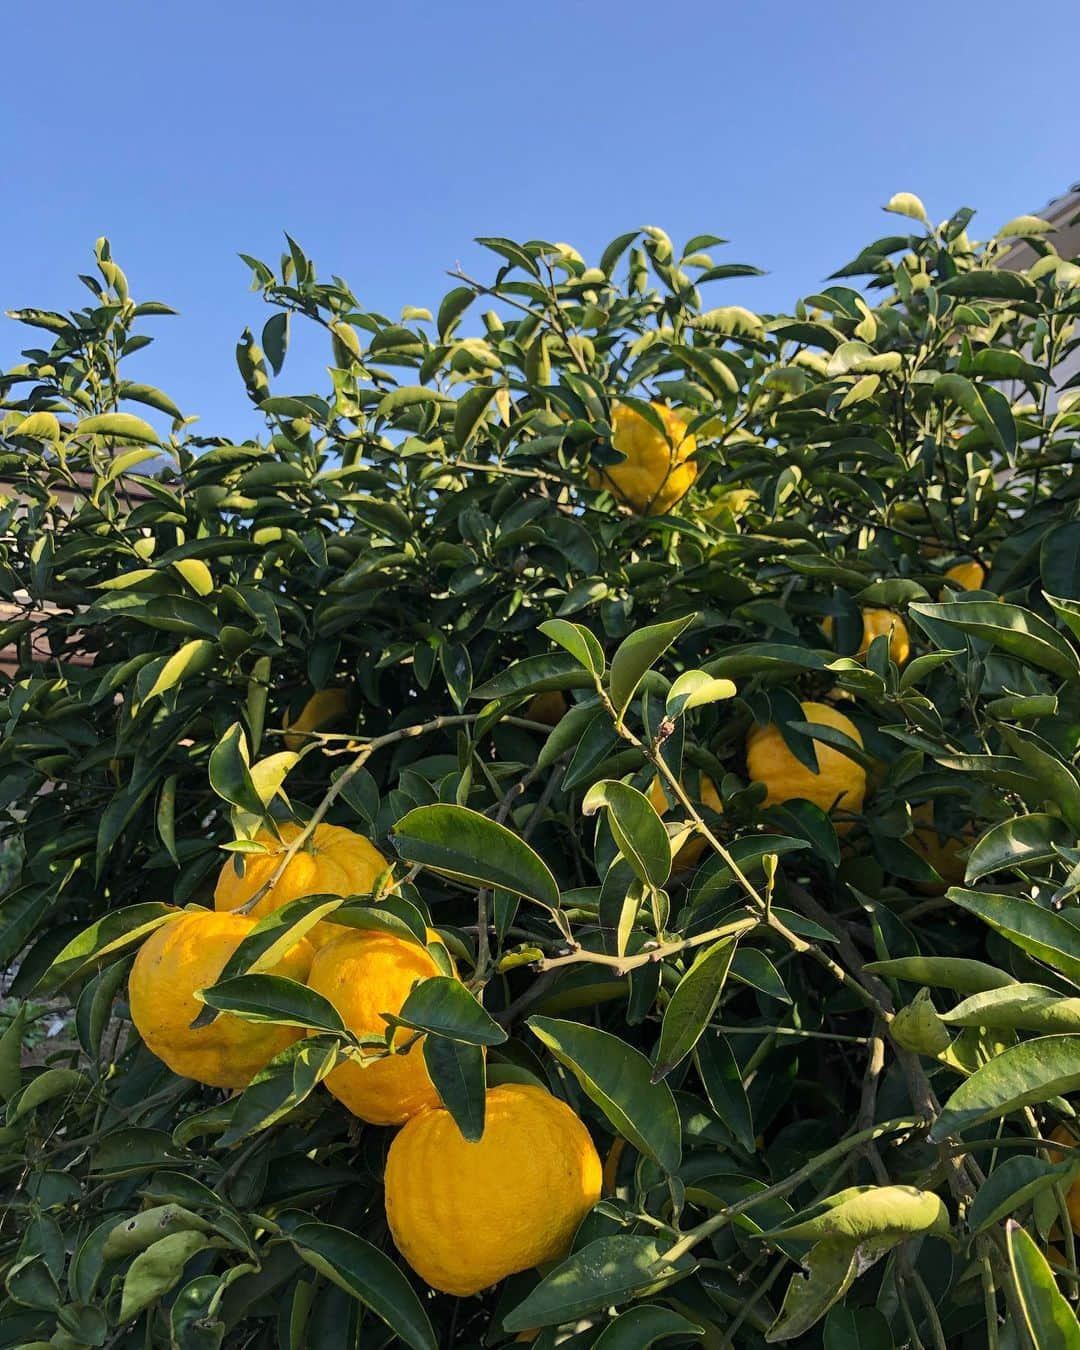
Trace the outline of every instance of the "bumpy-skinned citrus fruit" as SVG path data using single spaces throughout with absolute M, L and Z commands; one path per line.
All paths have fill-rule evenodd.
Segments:
M 709 845 L 704 838 L 695 834 L 690 837 L 679 849 L 673 860 L 673 870 L 677 872 L 686 870 L 695 864 Z M 667 790 L 658 777 L 654 777 L 650 783 L 647 793 L 649 801 L 658 814 L 663 816 L 674 807 L 676 815 L 683 814 L 681 805 L 669 798 Z M 707 775 L 701 775 L 698 801 L 716 813 L 722 812 L 722 803 L 714 782 Z
M 821 741 L 813 742 L 819 767 L 816 774 L 795 757 L 786 745 L 777 726 L 752 728 L 747 740 L 747 768 L 750 779 L 765 783 L 768 790 L 765 805 L 780 803 L 797 798 L 807 799 L 827 811 L 834 809 L 855 813 L 861 811 L 866 791 L 866 774 L 864 768 L 837 749 Z M 803 720 L 809 723 L 819 723 L 841 731 L 861 746 L 861 736 L 850 719 L 830 705 L 811 701 L 802 703 Z M 842 831 L 849 827 L 850 822 L 839 822 L 837 828 Z
M 946 570 L 945 576 L 952 584 L 954 589 L 975 590 L 981 589 L 985 580 L 986 574 L 985 568 L 978 561 L 970 560 L 955 564 Z
M 612 417 L 614 447 L 627 456 L 624 461 L 589 470 L 590 486 L 606 489 L 638 513 L 663 514 L 678 502 L 691 487 L 697 475 L 697 466 L 692 457 L 696 450 L 696 437 L 687 434 L 684 415 L 655 401 L 651 406 L 663 422 L 667 435 L 662 435 L 638 411 L 623 405 L 616 405 Z
M 340 688 L 329 688 L 318 691 L 309 698 L 293 722 L 285 715 L 284 724 L 288 731 L 283 740 L 287 750 L 298 751 L 307 743 L 307 736 L 298 733 L 326 730 L 342 720 L 349 710 L 350 702 L 348 690 Z
M 961 837 L 943 836 L 938 831 L 935 824 L 933 803 L 928 801 L 912 807 L 912 816 L 917 824 L 907 842 L 921 854 L 939 874 L 947 885 L 959 884 L 963 881 L 966 868 L 966 849 L 974 837 L 974 831 L 969 823 L 965 828 Z M 940 886 L 925 883 L 918 888 L 932 893 L 942 890 Z
M 274 886 L 258 901 L 250 913 L 261 918 L 293 899 L 320 894 L 347 896 L 370 894 L 378 876 L 389 866 L 374 845 L 362 835 L 342 827 L 320 823 L 302 849 L 292 859 Z M 270 851 L 241 858 L 242 874 L 238 874 L 232 858 L 223 865 L 214 892 L 215 908 L 223 912 L 236 909 L 249 901 L 273 875 L 287 846 L 303 829 L 293 821 L 280 823 L 281 843 L 266 831 L 256 837 Z M 323 921 L 308 933 L 309 940 L 317 947 L 350 930 L 341 925 Z
M 193 995 L 217 982 L 225 964 L 258 921 L 247 916 L 202 910 L 181 911 L 151 934 L 139 950 L 130 974 L 128 987 L 131 1018 L 148 1048 L 177 1074 L 218 1088 L 243 1088 L 270 1059 L 302 1035 L 298 1029 L 245 1021 L 229 1013 L 220 1013 L 212 1023 L 193 1029 L 190 1024 L 205 1008 Z M 306 980 L 314 952 L 308 941 L 301 939 L 271 972 L 298 981 Z
M 433 959 L 421 945 L 381 931 L 352 930 L 317 950 L 308 979 L 309 986 L 332 1001 L 349 1029 L 358 1034 L 384 1036 L 388 1027 L 382 1013 L 397 1015 L 416 982 L 442 973 Z M 440 1104 L 423 1059 L 422 1041 L 416 1039 L 406 1053 L 380 1057 L 373 1051 L 369 1063 L 342 1062 L 326 1077 L 325 1086 L 356 1116 L 372 1124 L 397 1125 L 417 1112 Z M 396 1047 L 414 1038 L 415 1033 L 401 1027 L 395 1034 L 393 1043 Z M 429 930 L 429 941 L 439 941 L 437 934 Z
M 568 711 L 569 706 L 563 693 L 557 690 L 538 693 L 530 701 L 526 707 L 524 715 L 526 719 L 554 727 Z
M 1074 1233 L 1080 1233 L 1080 1182 L 1074 1182 L 1066 1194 L 1066 1204 Z M 1075 1133 L 1064 1125 L 1058 1125 L 1048 1137 L 1053 1141 L 1070 1145 L 1074 1147 L 1080 1146 L 1080 1134 Z M 1059 1150 L 1048 1150 L 1050 1160 L 1055 1163 L 1062 1162 L 1067 1155 Z
M 875 638 L 882 635 L 888 636 L 888 647 L 890 659 L 898 666 L 902 666 L 907 660 L 910 653 L 910 637 L 905 622 L 901 617 L 886 609 L 870 607 L 862 611 L 863 627 L 860 645 L 855 654 L 857 659 L 866 659 L 870 645 Z M 827 617 L 821 625 L 827 637 L 831 637 L 834 625 L 831 617 Z
M 589 1132 L 571 1109 L 539 1086 L 506 1084 L 487 1090 L 484 1134 L 477 1143 L 466 1142 L 450 1114 L 441 1108 L 412 1117 L 395 1137 L 389 1151 L 385 1175 L 386 1211 L 392 1236 L 402 1257 L 432 1287 L 461 1297 L 478 1292 L 509 1275 L 564 1256 L 579 1224 L 601 1195 L 602 1166 Z

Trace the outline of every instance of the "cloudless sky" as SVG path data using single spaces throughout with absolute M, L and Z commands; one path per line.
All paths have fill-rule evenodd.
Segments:
M 237 251 L 276 260 L 287 229 L 326 275 L 345 276 L 364 306 L 396 316 L 405 304 L 435 308 L 455 263 L 489 276 L 497 262 L 470 241 L 480 233 L 570 241 L 592 261 L 617 232 L 658 223 L 678 242 L 705 230 L 731 239 L 715 260 L 755 262 L 771 275 L 711 286 L 711 303 L 783 309 L 897 222 L 879 209 L 897 189 L 918 192 L 935 220 L 966 204 L 980 209 L 972 234 L 988 234 L 1018 213 L 1036 211 L 1080 177 L 1080 141 L 1072 57 L 1080 40 L 1078 0 L 966 5 L 917 0 L 894 6 L 866 0 L 746 0 L 694 5 L 652 0 L 387 0 L 56 0 L 54 4 L 5 5 L 0 61 L 3 205 L 0 215 L 0 306 L 74 307 L 90 300 L 75 274 L 91 270 L 94 238 L 108 234 L 136 298 L 168 301 L 182 317 L 149 321 L 159 341 L 131 361 L 131 377 L 164 387 L 206 434 L 254 435 L 262 428 L 240 385 L 232 351 L 242 329 L 267 317 Z M 324 387 L 324 353 L 302 342 L 274 389 L 299 393 Z M 34 332 L 0 319 L 0 366 L 12 365 Z

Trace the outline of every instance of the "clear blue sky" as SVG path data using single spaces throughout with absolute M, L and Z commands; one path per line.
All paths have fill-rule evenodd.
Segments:
M 898 6 L 863 0 L 750 0 L 691 6 L 652 0 L 394 0 L 380 5 L 341 0 L 63 0 L 5 7 L 1 88 L 4 200 L 0 221 L 0 307 L 81 305 L 94 238 L 106 233 L 137 297 L 166 300 L 183 316 L 154 322 L 160 340 L 132 361 L 132 377 L 164 386 L 205 431 L 241 436 L 259 431 L 236 375 L 232 350 L 242 328 L 265 317 L 237 251 L 277 259 L 283 229 L 293 233 L 325 273 L 345 276 L 365 305 L 396 315 L 405 304 L 435 306 L 455 262 L 490 269 L 471 239 L 485 233 L 564 240 L 592 256 L 616 232 L 659 223 L 678 241 L 705 230 L 730 238 L 724 260 L 755 262 L 771 275 L 712 288 L 716 301 L 780 309 L 894 224 L 879 208 L 897 189 L 920 193 L 935 220 L 961 205 L 977 206 L 984 234 L 1022 211 L 1034 211 L 1080 176 L 1077 107 L 1071 60 L 1080 42 L 1077 0 L 967 5 L 917 0 Z M 276 386 L 281 393 L 321 386 L 320 354 L 302 346 Z M 8 367 L 32 335 L 6 320 L 0 322 L 0 362 Z

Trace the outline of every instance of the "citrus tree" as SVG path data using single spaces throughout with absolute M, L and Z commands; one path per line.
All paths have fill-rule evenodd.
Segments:
M 2 1346 L 129 1347 L 576 1346 L 1078 1346 L 1080 1158 L 1073 1094 L 1080 1085 L 1080 526 L 1076 464 L 1080 400 L 1055 373 L 1075 349 L 1080 273 L 1032 216 L 974 243 L 967 209 L 934 227 L 913 195 L 890 201 L 899 232 L 872 243 L 826 287 L 778 316 L 712 303 L 715 285 L 757 269 L 714 259 L 715 235 L 676 245 L 657 227 L 622 234 L 591 264 L 567 244 L 488 238 L 490 274 L 458 274 L 436 313 L 372 314 L 290 240 L 278 266 L 244 258 L 272 314 L 235 352 L 260 433 L 239 444 L 204 433 L 161 391 L 126 375 L 164 304 L 136 301 L 103 239 L 81 311 L 15 310 L 39 342 L 0 381 L 3 638 L 17 665 L 2 694 L 3 836 L 20 869 L 0 903 L 0 949 L 10 972 L 0 1047 Z M 290 329 L 304 320 L 324 328 L 331 366 L 320 393 L 283 392 Z M 1038 259 L 1026 272 L 1000 266 L 1017 239 Z

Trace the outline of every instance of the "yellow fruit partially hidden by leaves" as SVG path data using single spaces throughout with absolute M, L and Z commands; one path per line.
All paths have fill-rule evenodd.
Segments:
M 260 919 L 293 899 L 319 894 L 347 896 L 370 894 L 376 880 L 389 864 L 367 838 L 343 827 L 320 823 L 302 849 L 290 861 L 281 877 L 249 912 Z M 238 874 L 232 857 L 221 868 L 214 895 L 215 908 L 221 911 L 235 910 L 252 898 L 273 875 L 286 848 L 304 828 L 295 822 L 283 822 L 278 826 L 281 842 L 268 832 L 260 832 L 255 838 L 269 848 L 269 852 L 242 856 L 242 872 Z M 308 933 L 309 940 L 317 947 L 350 930 L 338 924 L 322 922 Z
M 872 642 L 877 636 L 887 635 L 889 640 L 888 647 L 890 659 L 898 666 L 902 666 L 908 659 L 910 652 L 909 632 L 903 619 L 889 610 L 880 608 L 868 608 L 863 611 L 863 631 L 860 645 L 855 655 L 856 659 L 865 660 Z M 826 617 L 821 625 L 826 636 L 831 638 L 834 625 L 832 617 Z
M 986 575 L 985 568 L 977 561 L 971 560 L 955 564 L 945 571 L 945 576 L 953 585 L 954 589 L 973 590 L 982 589 Z
M 834 809 L 855 813 L 861 811 L 866 791 L 866 774 L 864 768 L 837 749 L 821 741 L 813 742 L 819 767 L 816 774 L 795 757 L 786 745 L 777 726 L 752 728 L 747 740 L 747 770 L 751 780 L 763 782 L 767 788 L 766 806 L 804 797 L 826 811 Z M 861 736 L 851 720 L 830 705 L 810 701 L 801 704 L 804 721 L 831 727 L 842 732 L 861 746 Z M 850 827 L 850 822 L 841 822 L 836 826 L 840 832 Z
M 215 984 L 229 958 L 258 921 L 251 917 L 201 910 L 182 911 L 152 933 L 138 952 L 129 977 L 128 989 L 131 1018 L 147 1047 L 177 1075 L 219 1088 L 242 1088 L 268 1061 L 304 1034 L 299 1029 L 247 1021 L 225 1012 L 203 1027 L 192 1028 L 190 1024 L 205 1009 L 194 993 Z M 314 955 L 311 945 L 302 938 L 270 972 L 297 981 L 305 981 Z
M 927 801 L 912 807 L 912 816 L 917 825 L 907 840 L 938 873 L 947 885 L 963 883 L 966 866 L 965 850 L 974 838 L 974 831 L 970 823 L 965 827 L 962 837 L 943 837 L 935 827 L 933 802 Z M 919 888 L 937 892 L 943 888 L 926 884 Z
M 331 1000 L 351 1032 L 384 1037 L 388 1027 L 382 1013 L 397 1015 L 415 983 L 441 973 L 433 958 L 418 944 L 381 931 L 349 930 L 345 935 L 318 949 L 308 979 L 309 987 Z M 440 1102 L 425 1065 L 421 1041 L 416 1039 L 406 1053 L 380 1057 L 374 1050 L 367 1064 L 346 1061 L 337 1066 L 324 1081 L 327 1088 L 358 1118 L 377 1125 L 398 1125 L 422 1109 L 437 1107 Z M 414 1038 L 414 1032 L 399 1027 L 392 1042 L 396 1047 Z M 439 941 L 436 934 L 429 931 L 429 941 Z
M 655 515 L 667 512 L 686 494 L 697 476 L 697 465 L 692 459 L 697 447 L 696 438 L 687 434 L 684 415 L 654 401 L 651 406 L 663 422 L 667 435 L 662 435 L 637 410 L 617 404 L 612 415 L 614 447 L 626 455 L 625 461 L 589 470 L 590 486 L 606 489 L 638 513 Z
M 294 721 L 290 722 L 286 713 L 283 724 L 289 730 L 283 739 L 286 750 L 299 751 L 308 742 L 308 737 L 299 733 L 327 730 L 344 718 L 349 710 L 350 702 L 348 690 L 340 688 L 328 688 L 317 692 L 307 701 Z
M 391 1142 L 385 1173 L 386 1213 L 393 1240 L 405 1261 L 433 1288 L 461 1297 L 477 1293 L 509 1275 L 564 1257 L 580 1222 L 601 1196 L 602 1165 L 587 1129 L 569 1107 L 538 1086 L 507 1083 L 487 1090 L 484 1134 L 477 1143 L 466 1142 L 449 1113 L 440 1108 L 411 1118 Z
M 568 703 L 563 693 L 557 690 L 537 693 L 525 708 L 525 719 L 551 726 L 556 726 L 568 710 Z
M 686 870 L 696 863 L 709 845 L 704 838 L 695 834 L 690 837 L 679 849 L 673 860 L 673 870 L 677 872 Z M 683 814 L 681 805 L 669 799 L 668 793 L 658 777 L 654 777 L 649 785 L 647 796 L 656 813 L 663 816 L 674 806 L 676 814 Z M 716 813 L 722 813 L 722 802 L 714 782 L 707 775 L 701 775 L 698 801 Z

